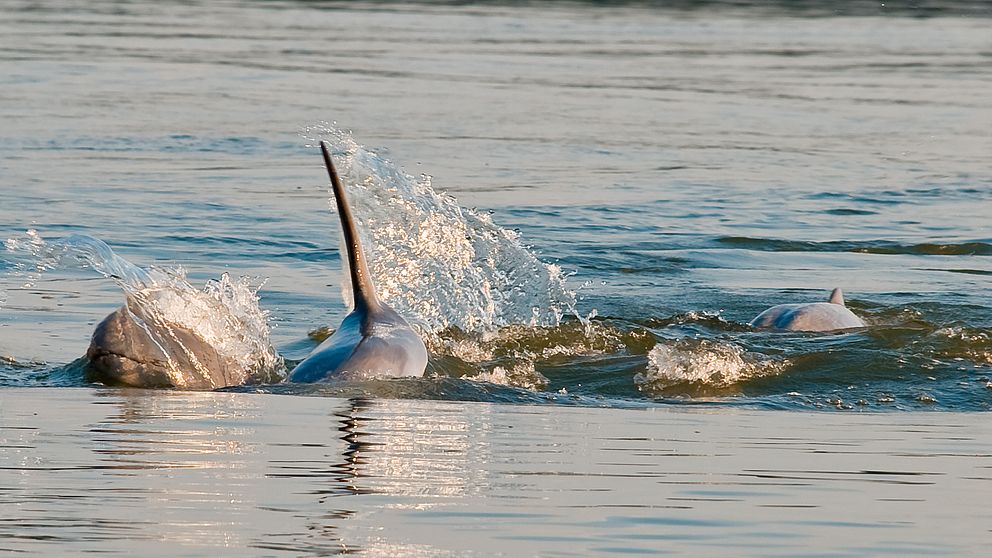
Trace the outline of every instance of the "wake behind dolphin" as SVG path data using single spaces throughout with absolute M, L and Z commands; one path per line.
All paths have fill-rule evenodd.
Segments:
M 377 377 L 423 376 L 427 362 L 427 351 L 424 342 L 404 318 L 377 297 L 358 233 L 344 189 L 331 159 L 327 142 L 320 141 L 320 145 L 333 190 L 344 236 L 353 293 L 354 309 L 344 319 L 340 327 L 291 372 L 288 378 L 289 382 L 313 382 L 330 379 L 365 379 Z

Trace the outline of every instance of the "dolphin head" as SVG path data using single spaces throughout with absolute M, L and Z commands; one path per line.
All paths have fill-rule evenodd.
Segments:
M 150 388 L 211 389 L 236 383 L 234 379 L 236 368 L 233 363 L 220 356 L 215 348 L 189 329 L 170 323 L 153 323 L 135 306 L 125 305 L 105 318 L 95 329 L 86 355 L 89 361 L 86 374 L 88 380 L 108 384 Z

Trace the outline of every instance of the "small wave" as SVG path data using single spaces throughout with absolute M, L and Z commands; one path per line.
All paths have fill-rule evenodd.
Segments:
M 87 360 L 85 356 L 67 364 L 60 365 L 34 360 L 22 361 L 9 356 L 2 356 L 0 360 L 0 386 L 35 387 L 60 387 L 79 386 L 85 383 L 84 376 Z
M 379 295 L 418 328 L 431 344 L 439 344 L 437 333 L 453 327 L 465 332 L 488 332 L 515 324 L 537 327 L 555 327 L 569 314 L 577 316 L 575 294 L 567 288 L 564 275 L 558 266 L 541 262 L 521 241 L 517 233 L 498 226 L 486 215 L 460 207 L 453 198 L 434 190 L 429 176 L 423 175 L 418 179 L 405 173 L 399 167 L 359 144 L 346 132 L 325 123 L 309 127 L 304 134 L 309 141 L 326 140 L 333 146 L 339 173 L 349 189 L 352 208 L 359 224 L 361 240 L 371 254 L 369 260 Z M 351 291 L 344 270 L 343 299 L 350 303 Z
M 21 145 L 26 149 L 67 151 L 132 152 L 172 153 L 218 153 L 238 155 L 251 155 L 259 152 L 276 150 L 295 151 L 299 147 L 290 142 L 273 142 L 265 138 L 245 136 L 198 136 L 183 134 L 165 136 L 93 137 L 86 136 L 58 138 L 45 141 L 33 140 L 25 140 Z
M 584 323 L 577 320 L 569 320 L 556 327 L 533 327 L 521 325 L 507 326 L 494 331 L 481 334 L 474 334 L 452 329 L 444 331 L 440 337 L 440 344 L 431 350 L 435 353 L 453 356 L 467 362 L 478 363 L 500 358 L 565 359 L 570 357 L 629 351 L 646 353 L 653 343 L 653 336 L 641 329 L 627 330 L 618 328 L 605 321 L 593 320 Z
M 941 255 L 946 256 L 967 255 L 992 256 L 992 243 L 981 241 L 958 243 L 931 243 L 903 244 L 891 241 L 880 240 L 872 241 L 840 241 L 820 242 L 754 238 L 752 237 L 718 237 L 717 242 L 748 250 L 778 252 L 847 252 L 892 255 L 902 254 L 909 255 Z
M 542 392 L 485 381 L 467 381 L 463 379 L 442 377 L 438 378 L 403 378 L 307 384 L 289 383 L 254 386 L 233 386 L 221 390 L 226 392 L 283 394 L 303 396 L 345 398 L 377 398 L 458 401 L 472 401 L 524 405 L 563 405 L 597 407 L 608 405 L 614 408 L 643 408 L 651 404 L 642 401 L 628 400 L 554 392 Z
M 648 355 L 648 369 L 634 376 L 634 382 L 641 391 L 656 395 L 668 395 L 680 392 L 687 392 L 693 395 L 723 390 L 752 379 L 781 373 L 788 365 L 788 361 L 772 359 L 763 355 L 748 352 L 738 345 L 718 341 L 686 339 L 677 341 L 672 345 L 664 344 L 656 345 Z
M 491 370 L 481 372 L 471 377 L 463 376 L 462 379 L 485 382 L 534 390 L 539 390 L 548 386 L 549 380 L 539 372 L 536 371 L 534 363 L 529 361 L 523 361 L 506 368 L 502 366 L 496 366 Z
M 877 211 L 849 208 L 836 208 L 825 210 L 822 213 L 830 215 L 847 216 L 854 216 L 875 215 L 879 213 Z
M 918 305 L 914 307 L 889 307 L 862 314 L 869 328 L 863 333 L 881 346 L 897 349 L 915 357 L 936 360 L 949 364 L 968 362 L 978 365 L 992 365 L 992 332 L 986 328 L 964 325 L 959 321 L 961 309 L 940 305 L 929 307 Z
M 602 321 L 581 322 L 573 319 L 554 327 L 507 326 L 491 332 L 469 333 L 454 329 L 445 330 L 437 336 L 437 344 L 431 347 L 434 374 L 442 376 L 451 376 L 533 390 L 545 389 L 550 382 L 537 368 L 541 365 L 572 362 L 576 359 L 605 354 L 645 354 L 655 341 L 650 333 L 642 329 L 624 330 Z
M 0 354 L 0 366 L 1 366 L 13 369 L 34 369 L 46 367 L 47 363 L 43 361 L 33 360 L 19 360 L 13 356 Z
M 930 337 L 938 341 L 933 351 L 934 357 L 946 360 L 967 360 L 979 364 L 992 366 L 992 335 L 987 331 L 967 327 L 953 326 L 940 328 L 932 333 Z
M 664 318 L 652 318 L 638 321 L 646 327 L 659 328 L 666 328 L 675 327 L 697 332 L 715 334 L 719 333 L 746 332 L 752 331 L 751 327 L 746 324 L 726 320 L 720 313 L 709 311 L 689 311 Z

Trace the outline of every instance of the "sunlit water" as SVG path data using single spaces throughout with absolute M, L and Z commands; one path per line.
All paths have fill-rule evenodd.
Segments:
M 745 556 L 982 556 L 987 551 L 992 510 L 986 505 L 990 476 L 992 429 L 981 413 L 831 414 L 688 407 L 627 410 L 388 400 L 134 391 L 9 388 L 0 394 L 3 424 L 0 430 L 0 551 L 27 551 L 43 555 L 95 552 L 147 556 L 257 556 L 358 554 L 377 556 L 497 556 L 656 555 Z
M 191 554 L 331 553 L 354 549 L 389 555 L 689 552 L 723 556 L 722 543 L 753 555 L 972 554 L 988 531 L 974 497 L 986 483 L 981 412 L 992 408 L 992 134 L 992 11 L 979 1 L 916 3 L 913 8 L 855 1 L 837 4 L 681 2 L 669 10 L 638 3 L 485 3 L 473 6 L 287 2 L 6 2 L 0 8 L 0 238 L 8 241 L 0 255 L 0 494 L 9 549 L 50 552 L 59 541 L 78 551 L 102 549 L 169 555 L 183 536 Z M 147 300 L 167 317 L 207 332 L 247 370 L 270 378 L 302 359 L 348 310 L 338 233 L 315 140 L 330 140 L 347 179 L 380 289 L 426 336 L 432 355 L 426 379 L 308 387 L 257 383 L 216 395 L 132 394 L 84 385 L 81 360 L 94 326 L 154 277 L 165 290 Z M 774 303 L 824 301 L 833 287 L 843 287 L 850 308 L 870 325 L 865 331 L 825 335 L 754 332 L 746 322 Z M 349 407 L 342 398 L 371 398 L 359 411 L 376 419 L 355 428 L 396 449 L 370 457 L 377 467 L 427 462 L 425 477 L 406 472 L 362 484 L 346 452 L 368 449 L 338 430 Z M 766 500 L 751 489 L 695 496 L 727 502 L 675 507 L 703 478 L 657 480 L 658 471 L 700 474 L 712 466 L 722 475 L 801 477 Z M 631 439 L 672 440 L 703 434 L 701 458 L 686 466 L 662 462 L 657 444 L 624 445 L 602 460 L 593 424 L 620 438 L 628 420 Z M 105 452 L 153 452 L 157 479 L 100 467 Z M 453 413 L 469 440 L 435 437 L 390 439 Z M 348 490 L 319 493 L 310 477 L 284 475 L 279 460 L 309 462 Z M 153 434 L 108 427 L 132 408 Z M 523 458 L 519 470 L 505 465 L 505 433 Z M 786 455 L 755 453 L 744 439 L 767 442 Z M 914 485 L 877 479 L 930 482 L 941 489 L 919 496 Z M 177 447 L 202 457 L 196 467 L 168 453 Z M 291 438 L 284 459 L 263 436 Z M 645 467 L 614 475 L 609 462 Z M 961 411 L 965 414 L 918 415 L 921 410 Z M 569 458 L 540 452 L 560 447 Z

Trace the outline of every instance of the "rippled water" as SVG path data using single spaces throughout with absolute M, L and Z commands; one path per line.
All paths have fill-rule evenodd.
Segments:
M 35 517 L 4 515 L 3 548 L 47 552 L 49 542 L 71 542 L 78 551 L 107 548 L 171 554 L 157 543 L 186 537 L 191 553 L 331 553 L 357 547 L 374 554 L 534 554 L 720 551 L 718 530 L 743 554 L 904 555 L 909 552 L 974 554 L 987 533 L 979 503 L 984 465 L 982 413 L 992 408 L 992 177 L 991 171 L 992 13 L 986 3 L 963 1 L 913 3 L 705 2 L 412 3 L 260 2 L 12 2 L 0 6 L 0 233 L 8 248 L 0 252 L 0 410 L 3 510 L 34 510 Z M 426 379 L 320 386 L 250 385 L 222 394 L 130 393 L 85 384 L 81 360 L 95 325 L 124 302 L 121 283 L 98 260 L 55 261 L 43 246 L 79 247 L 80 235 L 102 242 L 136 269 L 184 269 L 169 286 L 218 310 L 201 321 L 251 315 L 249 334 L 220 337 L 244 358 L 284 359 L 290 367 L 309 352 L 346 312 L 338 233 L 314 139 L 332 140 L 349 178 L 378 283 L 427 336 L 432 354 Z M 427 434 L 374 457 L 378 466 L 428 460 L 431 480 L 452 466 L 452 493 L 409 472 L 368 482 L 339 464 L 368 449 L 340 432 L 345 398 L 361 398 L 376 445 L 447 413 L 461 415 L 467 451 Z M 833 287 L 842 287 L 849 305 L 870 327 L 840 335 L 753 332 L 746 323 L 771 304 L 824 301 Z M 709 447 L 687 466 L 667 467 L 654 440 L 692 440 L 696 419 Z M 792 479 L 765 494 L 734 486 L 726 494 L 703 483 L 724 454 L 728 479 Z M 275 464 L 282 458 L 332 472 L 328 494 Z M 104 466 L 103 459 L 141 460 L 150 451 L 156 483 Z M 653 441 L 610 446 L 589 440 L 594 423 L 610 430 L 609 438 Z M 314 431 L 291 426 L 317 424 L 335 449 L 307 449 Z M 525 457 L 519 468 L 496 466 L 510 445 Z M 155 511 L 122 525 L 137 502 L 157 502 Z M 579 448 L 555 468 L 545 447 Z M 750 453 L 751 433 L 784 454 Z M 645 468 L 615 475 L 608 463 L 644 464 Z M 941 488 L 925 496 L 906 492 L 919 481 Z M 435 540 L 419 521 L 446 525 Z M 141 429 L 115 425 L 132 411 Z M 243 525 L 272 524 L 265 537 Z M 77 485 L 52 476 L 75 470 Z M 657 471 L 692 473 L 658 481 Z M 918 415 L 920 410 L 960 411 L 964 414 Z M 696 495 L 710 503 L 678 507 Z
M 0 551 L 50 554 L 93 552 L 162 556 L 325 555 L 353 553 L 376 556 L 529 556 L 667 554 L 758 556 L 982 556 L 989 542 L 990 426 L 980 413 L 825 414 L 682 407 L 627 410 L 406 401 L 199 393 L 9 388 L 0 394 L 3 416 L 0 432 Z M 55 403 L 62 413 L 43 411 Z
M 989 409 L 992 344 L 989 335 L 990 175 L 988 10 L 967 1 L 885 12 L 857 1 L 837 7 L 834 18 L 805 5 L 790 10 L 686 4 L 677 9 L 589 4 L 451 6 L 382 4 L 350 5 L 293 3 L 184 5 L 131 2 L 67 6 L 12 4 L 5 8 L 2 159 L 4 196 L 0 235 L 17 240 L 31 227 L 49 241 L 80 232 L 99 238 L 137 266 L 184 266 L 194 286 L 228 273 L 260 286 L 261 307 L 272 315 L 272 344 L 292 363 L 306 355 L 325 326 L 333 327 L 344 311 L 336 228 L 311 140 L 351 137 L 371 155 L 362 172 L 381 184 L 355 199 L 381 257 L 373 258 L 379 283 L 442 337 L 433 343 L 435 376 L 486 378 L 511 387 L 568 393 L 619 406 L 683 397 L 731 396 L 739 403 L 790 407 Z M 12 363 L 1 372 L 7 384 L 26 382 L 24 367 L 39 362 L 41 382 L 82 354 L 93 325 L 121 301 L 113 283 L 76 270 L 53 270 L 24 290 L 16 257 L 6 255 L 0 349 Z M 844 287 L 850 306 L 872 326 L 866 331 L 831 336 L 752 333 L 742 324 L 773 303 L 823 300 L 834 286 Z M 530 284 L 525 255 L 464 265 L 494 248 L 532 251 L 568 282 Z M 412 211 L 387 206 L 391 179 L 412 175 L 400 198 Z M 485 330 L 481 338 L 441 329 L 444 324 Z M 475 244 L 449 251 L 464 233 Z

